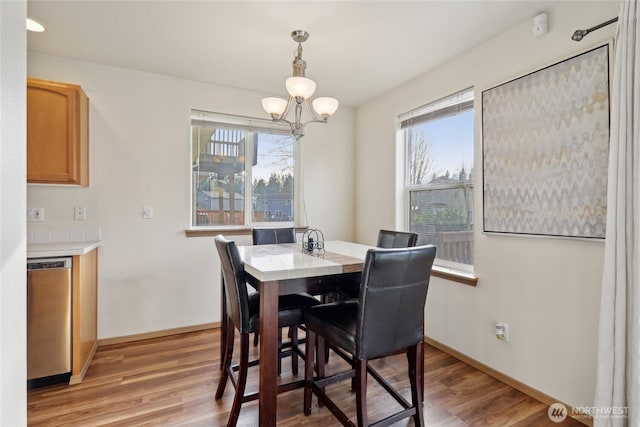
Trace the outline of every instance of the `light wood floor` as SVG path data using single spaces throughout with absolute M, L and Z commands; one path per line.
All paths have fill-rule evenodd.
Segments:
M 233 388 L 229 382 L 223 399 L 217 401 L 213 399 L 219 376 L 219 330 L 215 329 L 99 348 L 83 382 L 75 386 L 59 385 L 28 391 L 28 421 L 30 426 L 91 426 L 104 425 L 127 426 L 225 426 L 232 401 Z M 582 426 L 570 418 L 559 424 L 551 422 L 547 415 L 547 406 L 430 346 L 425 344 L 425 390 L 424 409 L 427 426 Z M 326 408 L 318 408 L 316 402 L 309 417 L 302 415 L 302 389 L 282 394 L 278 397 L 278 426 L 337 426 L 337 422 Z M 406 375 L 406 359 L 401 355 L 378 360 L 375 366 L 399 388 L 408 391 Z M 368 394 L 369 416 L 372 421 L 394 408 L 395 402 L 370 379 Z M 331 394 L 344 409 L 355 408 L 350 381 L 328 387 Z M 243 404 L 238 426 L 258 426 L 258 401 Z M 257 368 L 251 368 L 248 390 L 257 389 Z M 291 378 L 289 359 L 284 359 L 282 379 Z M 344 366 L 338 357 L 333 356 L 328 369 L 338 369 Z M 413 421 L 402 421 L 396 426 L 412 426 Z M 354 418 L 353 409 L 346 412 Z

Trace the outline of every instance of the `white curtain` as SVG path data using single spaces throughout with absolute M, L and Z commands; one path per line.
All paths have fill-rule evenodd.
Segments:
M 597 376 L 595 397 L 594 426 L 640 426 L 640 183 L 640 30 L 638 23 L 640 12 L 636 0 L 621 2 L 614 60 L 611 99 L 611 130 L 608 187 L 607 223 L 601 303 Z

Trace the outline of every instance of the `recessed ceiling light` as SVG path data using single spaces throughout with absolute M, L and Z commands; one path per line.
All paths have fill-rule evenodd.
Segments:
M 38 22 L 30 18 L 26 18 L 26 29 L 30 31 L 37 32 L 44 32 L 45 30 L 44 26 Z

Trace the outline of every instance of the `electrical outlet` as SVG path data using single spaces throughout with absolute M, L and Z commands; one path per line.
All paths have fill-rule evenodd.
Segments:
M 508 325 L 504 323 L 496 323 L 495 326 L 495 334 L 497 339 L 505 342 L 509 341 Z
M 79 221 L 85 221 L 86 219 L 86 207 L 84 206 L 78 206 L 74 207 L 74 220 Z
M 27 220 L 30 221 L 44 221 L 44 208 L 40 207 L 41 208 L 28 208 L 27 211 Z

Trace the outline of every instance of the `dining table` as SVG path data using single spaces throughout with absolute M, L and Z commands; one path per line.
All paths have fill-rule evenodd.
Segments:
M 278 358 L 278 296 L 303 292 L 314 294 L 320 294 L 336 290 L 341 286 L 359 281 L 367 251 L 374 247 L 361 244 L 338 240 L 323 242 L 323 249 L 311 251 L 304 250 L 301 243 L 239 246 L 240 255 L 244 263 L 244 267 L 248 282 L 259 290 L 260 300 L 259 425 L 263 427 L 276 426 L 277 416 L 278 374 L 277 366 Z

